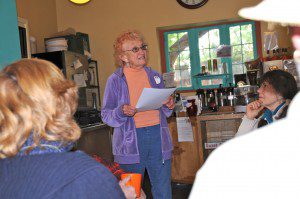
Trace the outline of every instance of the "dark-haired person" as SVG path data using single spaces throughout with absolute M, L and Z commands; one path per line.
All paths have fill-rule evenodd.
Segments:
M 248 199 L 272 198 L 272 199 L 295 198 L 300 198 L 300 191 L 299 187 L 300 181 L 300 159 L 299 155 L 300 147 L 299 143 L 300 137 L 299 129 L 300 117 L 300 93 L 298 93 L 290 103 L 288 112 L 285 118 L 243 136 L 239 136 L 226 142 L 212 152 L 205 163 L 197 173 L 189 199 L 214 199 L 218 198 L 225 199 L 239 198 Z M 263 0 L 258 5 L 240 10 L 239 15 L 246 18 L 254 20 L 261 20 L 291 25 L 290 32 L 293 44 L 295 48 L 294 56 L 299 79 L 300 73 L 300 17 L 299 12 L 300 4 L 300 0 L 286 0 L 283 4 L 289 8 L 284 10 L 280 0 Z
M 261 80 L 261 85 L 258 91 L 259 95 L 259 99 L 255 101 L 248 104 L 246 108 L 246 113 L 238 130 L 236 137 L 247 133 L 257 128 L 259 128 L 275 121 L 283 118 L 286 116 L 288 108 L 290 102 L 297 93 L 297 84 L 294 77 L 289 73 L 285 71 L 281 70 L 274 70 L 268 72 L 264 74 Z

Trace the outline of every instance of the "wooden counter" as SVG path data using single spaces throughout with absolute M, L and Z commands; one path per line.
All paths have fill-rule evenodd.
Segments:
M 203 163 L 203 155 L 202 157 L 203 152 L 199 151 L 200 147 L 198 147 L 202 142 L 200 137 L 198 137 L 198 133 L 197 117 L 191 117 L 190 119 L 192 126 L 193 130 L 194 142 L 178 142 L 178 137 L 176 119 L 175 117 L 168 119 L 170 131 L 172 138 L 173 144 L 174 150 L 173 148 L 172 165 L 172 181 L 175 182 L 186 183 L 190 184 L 194 182 L 195 174 L 200 167 Z
M 198 137 L 201 137 L 202 144 L 198 145 L 201 149 L 198 150 L 204 151 L 203 152 L 203 157 L 204 161 L 206 160 L 208 156 L 213 150 L 214 149 L 206 149 L 205 144 L 208 143 L 222 143 L 229 139 L 231 139 L 236 133 L 240 125 L 241 121 L 241 119 L 244 115 L 244 113 L 227 113 L 225 114 L 221 113 L 220 113 L 212 115 L 210 114 L 205 115 L 201 115 L 197 117 L 197 124 L 199 125 L 198 136 Z
M 105 124 L 99 124 L 88 127 L 80 128 L 82 129 L 82 133 L 80 138 L 77 142 L 76 144 L 76 148 L 77 150 L 81 150 L 90 155 L 97 155 L 104 159 L 108 161 L 113 161 L 112 146 L 112 128 Z
M 187 183 L 192 184 L 195 178 L 196 173 L 199 169 L 204 163 L 209 154 L 212 150 L 205 149 L 205 144 L 208 140 L 208 132 L 218 132 L 220 135 L 223 132 L 229 133 L 228 132 L 236 133 L 239 126 L 242 118 L 244 114 L 228 113 L 215 113 L 213 114 L 202 115 L 195 117 L 190 117 L 190 121 L 192 125 L 193 130 L 194 142 L 178 142 L 178 134 L 177 129 L 176 118 L 173 117 L 168 119 L 169 126 L 174 148 L 173 152 L 172 163 L 172 182 Z

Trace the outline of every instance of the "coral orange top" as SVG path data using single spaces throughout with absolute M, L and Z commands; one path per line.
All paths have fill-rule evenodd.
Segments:
M 138 69 L 128 68 L 124 67 L 124 74 L 125 74 L 129 90 L 130 100 L 130 105 L 134 107 L 135 107 L 142 92 L 144 88 L 151 88 L 148 77 L 145 70 L 142 68 L 143 69 Z M 150 110 L 148 111 L 138 112 L 134 115 L 134 119 L 136 127 L 137 128 L 145 127 L 150 126 L 156 125 L 160 123 L 159 118 L 159 111 L 157 110 Z

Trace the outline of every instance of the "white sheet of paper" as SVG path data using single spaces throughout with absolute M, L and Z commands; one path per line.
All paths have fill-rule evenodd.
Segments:
M 86 87 L 86 83 L 84 79 L 84 74 L 74 74 L 74 76 L 73 77 L 75 82 L 78 87 Z
M 160 108 L 163 104 L 163 102 L 167 100 L 170 95 L 176 90 L 176 88 L 164 89 L 148 88 L 144 88 L 140 97 L 136 105 L 137 110 L 139 111 L 154 110 Z
M 177 126 L 178 138 L 178 142 L 193 142 L 194 140 L 193 135 L 193 131 L 191 123 L 189 119 L 189 117 L 178 117 L 176 118 Z
M 75 70 L 83 66 L 83 65 L 80 61 L 79 59 L 78 59 L 73 62 L 73 63 Z

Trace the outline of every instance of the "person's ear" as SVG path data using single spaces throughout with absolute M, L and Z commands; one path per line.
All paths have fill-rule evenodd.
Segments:
M 277 94 L 277 100 L 280 101 L 278 100 L 283 100 L 285 98 L 279 94 Z
M 129 62 L 128 59 L 127 55 L 123 53 L 120 55 L 119 56 L 119 57 L 123 62 L 128 63 Z

